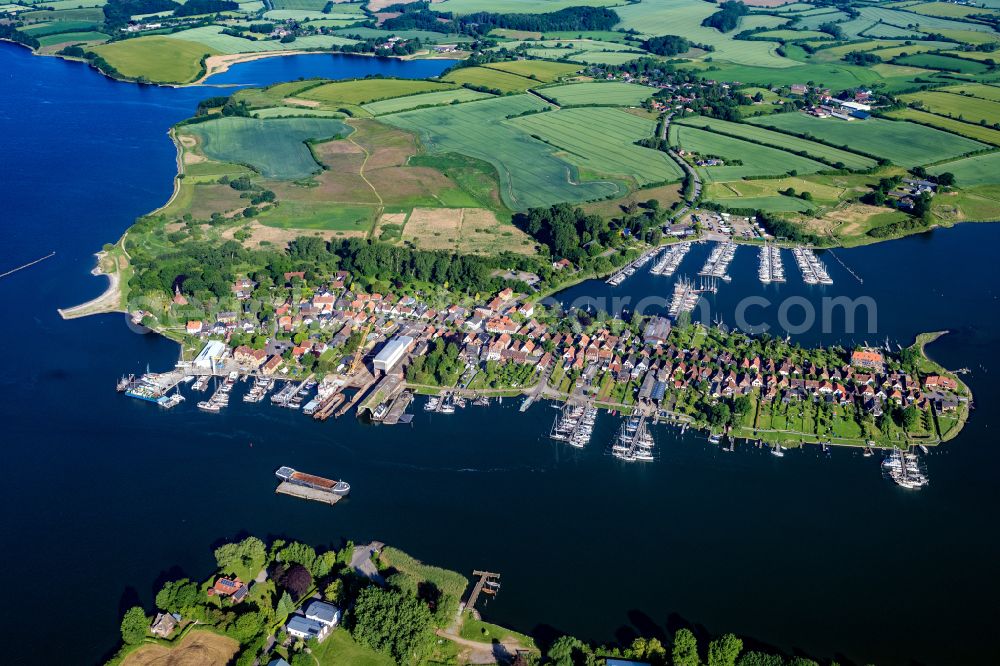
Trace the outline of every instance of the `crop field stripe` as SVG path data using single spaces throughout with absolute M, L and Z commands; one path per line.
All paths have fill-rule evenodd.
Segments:
M 874 118 L 849 122 L 835 119 L 819 119 L 796 111 L 764 117 L 753 118 L 748 121 L 753 124 L 800 134 L 809 134 L 835 145 L 843 145 L 888 159 L 898 165 L 908 167 L 936 162 L 952 157 L 956 157 L 987 148 L 984 144 L 939 130 L 909 122 L 878 119 Z
M 362 105 L 362 108 L 376 116 L 408 110 L 423 106 L 431 105 L 436 106 L 461 102 L 466 102 L 490 98 L 494 96 L 464 88 L 455 89 L 411 95 L 378 101 Z
M 576 156 L 580 165 L 595 172 L 633 178 L 640 185 L 679 179 L 682 175 L 679 167 L 665 153 L 634 145 L 635 140 L 652 136 L 656 123 L 607 107 L 590 107 L 563 110 L 526 116 L 506 121 L 528 133 L 539 136 L 547 142 Z
M 455 89 L 453 84 L 441 83 L 416 79 L 360 79 L 351 81 L 339 81 L 323 84 L 303 92 L 299 95 L 303 98 L 330 104 L 344 103 L 349 104 L 361 104 L 423 93 Z
M 890 112 L 886 115 L 894 119 L 909 120 L 921 124 L 932 126 L 979 141 L 1000 147 L 1000 131 L 990 128 L 910 108 L 906 108 Z
M 955 175 L 958 185 L 965 187 L 1000 183 L 1000 151 L 987 154 L 974 156 L 937 165 L 927 169 L 933 175 L 938 175 L 949 171 Z
M 458 84 L 468 84 L 497 89 L 503 92 L 523 91 L 540 83 L 529 78 L 494 69 L 482 67 L 467 67 L 457 69 L 444 76 L 442 80 Z
M 636 106 L 656 92 L 655 88 L 634 84 L 618 82 L 594 83 L 577 83 L 548 87 L 538 90 L 547 97 L 555 100 L 561 105 L 575 105 L 588 104 Z
M 508 116 L 550 107 L 538 98 L 528 94 L 464 103 L 459 109 L 448 106 L 417 110 L 381 116 L 379 120 L 418 134 L 425 148 L 432 153 L 456 152 L 489 162 L 497 169 L 501 187 L 501 195 L 506 205 L 515 210 L 523 210 L 530 207 L 551 205 L 563 201 L 578 202 L 622 193 L 614 183 L 590 182 L 577 185 L 570 181 L 571 169 L 569 164 L 553 155 L 553 148 L 502 122 Z
M 813 173 L 830 168 L 823 164 L 776 148 L 769 148 L 738 139 L 691 127 L 674 125 L 670 129 L 675 130 L 676 145 L 694 153 L 709 155 L 715 155 L 728 160 L 741 160 L 744 165 L 728 165 L 720 167 L 708 167 L 698 169 L 709 181 L 737 180 L 750 176 L 767 176 L 784 174 L 794 170 L 800 173 Z
M 536 76 L 542 82 L 550 82 L 562 76 L 580 71 L 580 67 L 570 64 L 539 60 L 524 60 L 520 61 L 509 61 L 485 64 L 485 68 L 498 70 L 524 77 Z
M 793 151 L 805 151 L 812 157 L 834 162 L 842 162 L 848 169 L 861 170 L 876 166 L 877 161 L 858 154 L 786 134 L 743 123 L 737 123 L 708 118 L 694 117 L 675 121 L 681 124 L 712 130 L 738 138 L 743 137 L 757 141 L 779 149 Z
M 989 125 L 1000 123 L 1000 102 L 948 92 L 926 91 L 918 93 L 900 96 L 903 100 L 909 102 L 918 101 L 922 103 L 925 110 L 948 117 L 960 118 L 968 122 L 978 122 L 983 121 Z

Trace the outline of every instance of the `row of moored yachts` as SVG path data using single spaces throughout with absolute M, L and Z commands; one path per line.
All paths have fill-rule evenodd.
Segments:
M 915 453 L 894 449 L 882 463 L 883 473 L 898 485 L 908 489 L 918 489 L 928 485 L 929 481 L 922 462 Z
M 581 405 L 571 405 L 567 404 L 561 409 L 561 414 L 557 416 L 550 431 L 550 438 L 557 441 L 564 441 L 576 448 L 584 448 L 591 438 L 599 409 Z
M 815 284 L 832 285 L 833 281 L 830 277 L 825 265 L 815 254 L 812 250 L 807 248 L 795 247 L 792 252 L 799 269 L 802 273 L 804 282 L 808 284 Z

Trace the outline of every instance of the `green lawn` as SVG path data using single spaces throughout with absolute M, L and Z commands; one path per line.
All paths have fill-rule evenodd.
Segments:
M 90 50 L 98 54 L 125 76 L 135 78 L 143 77 L 151 81 L 163 83 L 188 83 L 198 77 L 202 70 L 201 62 L 204 57 L 217 54 L 219 51 L 199 43 L 176 38 L 160 36 L 145 36 L 93 47 Z
M 509 638 L 517 639 L 524 648 L 535 649 L 535 642 L 531 637 L 497 625 L 482 621 L 466 615 L 461 628 L 460 635 L 464 639 L 486 643 L 491 643 L 495 641 L 503 641 Z
M 559 104 L 567 106 L 592 104 L 597 105 L 630 106 L 637 106 L 654 94 L 656 89 L 646 86 L 621 82 L 590 82 L 569 84 L 548 87 L 539 91 L 548 98 L 553 99 Z
M 290 180 L 306 177 L 320 169 L 305 142 L 310 139 L 324 139 L 337 136 L 346 136 L 351 129 L 339 120 L 323 118 L 279 118 L 266 120 L 237 117 L 227 117 L 187 126 L 182 130 L 197 137 L 202 151 L 208 157 L 217 161 L 251 165 L 265 177 Z
M 313 651 L 313 655 L 320 666 L 394 666 L 394 661 L 390 656 L 376 652 L 355 642 L 349 633 L 343 628 L 336 629 Z
M 568 160 L 580 167 L 596 173 L 629 178 L 640 186 L 658 182 L 678 180 L 683 176 L 679 166 L 665 153 L 635 145 L 636 140 L 651 137 L 655 129 L 655 122 L 634 116 L 614 108 L 604 107 L 583 107 L 530 115 L 506 121 L 532 136 L 536 136 L 566 152 Z
M 984 144 L 932 128 L 903 121 L 876 119 L 849 122 L 830 118 L 822 119 L 795 112 L 750 119 L 751 123 L 800 134 L 807 134 L 835 145 L 851 148 L 888 159 L 896 164 L 908 167 L 940 161 L 986 148 Z

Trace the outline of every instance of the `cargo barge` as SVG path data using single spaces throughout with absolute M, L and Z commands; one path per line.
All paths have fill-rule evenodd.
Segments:
M 349 494 L 351 489 L 350 484 L 342 480 L 336 481 L 313 475 L 300 472 L 284 465 L 275 472 L 276 477 L 281 481 L 276 490 L 277 493 L 285 494 L 305 499 L 324 502 L 332 505 Z

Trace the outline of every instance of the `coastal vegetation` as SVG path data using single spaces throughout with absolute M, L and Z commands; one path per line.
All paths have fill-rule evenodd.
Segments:
M 216 549 L 217 569 L 203 581 L 184 578 L 166 581 L 155 597 L 155 611 L 151 614 L 139 605 L 125 611 L 121 625 L 122 646 L 106 666 L 145 666 L 158 663 L 245 666 L 281 659 L 292 666 L 365 666 L 467 664 L 499 650 L 501 662 L 521 666 L 602 666 L 612 659 L 636 660 L 655 666 L 819 666 L 828 662 L 745 647 L 745 640 L 733 634 L 706 636 L 683 625 L 668 632 L 656 628 L 654 637 L 637 636 L 619 644 L 593 645 L 570 635 L 546 634 L 543 640 L 481 620 L 476 609 L 459 610 L 459 601 L 468 591 L 469 581 L 457 572 L 426 565 L 395 548 L 346 544 L 341 548 L 320 550 L 303 543 L 277 540 L 267 545 L 252 535 L 242 541 L 224 544 Z M 335 620 L 316 637 L 297 637 L 297 628 L 319 601 L 336 610 Z M 246 577 L 233 575 L 229 554 L 244 556 Z M 366 568 L 357 565 L 358 557 L 372 553 Z

